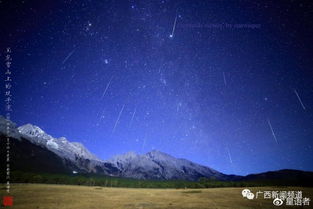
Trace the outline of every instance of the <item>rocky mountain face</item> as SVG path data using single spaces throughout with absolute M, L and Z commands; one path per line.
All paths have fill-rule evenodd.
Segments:
M 61 161 L 65 166 L 68 166 L 67 170 L 71 167 L 72 172 L 89 173 L 96 173 L 99 171 L 99 167 L 103 166 L 103 162 L 85 148 L 81 143 L 68 141 L 65 137 L 55 138 L 46 133 L 41 129 L 37 126 L 32 125 L 28 124 L 18 127 L 11 121 L 4 118 L 0 116 L 0 130 L 1 140 L 4 136 L 9 136 L 13 139 L 12 143 L 18 147 L 12 147 L 12 149 L 17 148 L 17 154 L 20 154 L 20 156 L 25 156 L 27 160 L 27 155 L 40 156 L 45 151 L 46 166 L 47 165 L 56 163 L 48 159 L 56 159 L 50 156 L 57 156 Z M 25 142 L 26 141 L 31 143 L 32 146 L 26 146 L 33 148 L 28 151 L 28 153 L 26 149 L 19 149 L 21 144 L 30 144 Z M 9 125 L 10 131 L 8 135 L 6 130 Z M 105 173 L 105 169 L 100 169 L 103 173 L 109 175 L 108 173 Z M 33 162 L 28 164 L 37 167 Z M 39 149 L 35 149 L 36 146 L 41 148 L 39 153 Z M 27 152 L 27 153 L 18 153 L 20 152 Z M 33 169 L 30 166 L 29 170 Z M 52 169 L 51 172 L 55 172 Z M 15 143 L 15 141 L 19 141 Z
M 32 143 L 45 147 L 49 150 L 64 158 L 71 159 L 69 160 L 74 160 L 77 158 L 82 158 L 91 160 L 100 161 L 97 157 L 87 150 L 81 143 L 75 142 L 69 142 L 65 137 L 55 138 L 54 138 L 46 133 L 41 129 L 37 126 L 29 124 L 27 124 L 17 128 L 19 133 L 25 138 L 29 139 Z
M 55 138 L 50 135 L 46 133 L 39 127 L 31 124 L 27 124 L 17 128 L 18 132 L 20 136 L 28 140 L 32 143 L 36 145 L 40 146 L 54 153 L 58 156 L 69 161 L 82 171 L 89 173 L 99 173 L 99 167 L 103 165 L 102 161 L 93 154 L 82 144 L 78 142 L 72 142 L 68 141 L 65 137 Z M 102 172 L 106 169 L 100 169 Z M 77 172 L 76 170 L 72 172 Z
M 253 174 L 246 176 L 226 175 L 213 169 L 190 161 L 185 159 L 176 158 L 170 155 L 157 150 L 154 150 L 145 154 L 138 154 L 131 152 L 115 156 L 108 160 L 101 160 L 89 151 L 83 144 L 76 142 L 69 142 L 65 137 L 55 138 L 48 134 L 37 126 L 28 124 L 18 127 L 11 121 L 0 116 L 0 143 L 1 153 L 6 153 L 5 148 L 5 139 L 8 135 L 11 139 L 12 158 L 11 159 L 13 170 L 20 170 L 40 172 L 50 172 L 55 173 L 59 172 L 66 173 L 93 173 L 111 176 L 141 179 L 176 180 L 186 180 L 195 181 L 202 177 L 219 180 L 248 180 L 287 179 L 304 179 L 311 180 L 313 177 L 313 172 L 308 172 L 293 170 L 285 170 L 269 172 L 258 174 Z M 11 130 L 7 135 L 7 126 Z M 1 156 L 1 162 L 6 158 Z M 6 165 L 3 161 L 2 165 Z
M 40 146 L 36 145 L 32 143 L 28 140 L 22 137 L 18 139 L 10 137 L 10 169 L 13 171 L 20 171 L 37 173 L 61 173 L 70 174 L 74 172 L 72 171 L 85 172 L 78 167 L 71 161 L 60 157 L 54 153 Z M 0 171 L 3 175 L 6 169 L 6 145 L 7 137 L 3 135 L 0 135 Z M 0 175 L 0 180 L 4 176 Z
M 167 180 L 171 179 L 196 180 L 202 177 L 212 178 L 216 179 L 225 180 L 229 177 L 215 170 L 192 162 L 184 159 L 179 159 L 157 150 L 152 151 L 142 155 L 137 154 L 133 152 L 129 152 L 123 155 L 118 155 L 107 161 L 109 162 L 119 169 L 120 173 L 120 176 L 139 179 L 163 179 Z
M 65 162 L 70 163 L 73 169 L 79 170 L 79 172 L 94 173 L 114 176 L 141 179 L 163 179 L 167 180 L 172 179 L 195 180 L 201 177 L 213 178 L 223 180 L 229 177 L 215 170 L 192 162 L 184 159 L 178 159 L 165 153 L 155 150 L 142 155 L 131 152 L 121 155 L 116 156 L 108 160 L 101 160 L 93 154 L 86 148 L 81 143 L 68 141 L 65 137 L 55 138 L 48 134 L 36 125 L 28 124 L 18 127 L 13 123 L 1 117 L 0 120 L 0 132 L 4 136 L 7 124 L 10 124 L 11 136 L 21 141 L 21 139 L 26 140 L 33 144 L 53 153 Z

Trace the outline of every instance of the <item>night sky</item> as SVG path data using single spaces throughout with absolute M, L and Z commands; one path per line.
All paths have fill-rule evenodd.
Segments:
M 313 61 L 312 57 L 313 5 L 310 1 L 277 1 L 269 3 L 262 1 L 154 1 L 150 0 L 140 1 L 105 0 L 91 1 L 58 1 L 54 0 L 34 1 L 11 1 L 0 0 L 1 32 L 1 65 L 3 69 L 5 47 L 12 47 L 13 110 L 11 119 L 19 125 L 29 123 L 37 125 L 54 137 L 65 136 L 68 140 L 81 142 L 92 152 L 103 160 L 130 151 L 144 153 L 155 149 L 211 167 L 227 174 L 247 174 L 287 168 L 313 171 Z M 4 70 L 1 78 L 3 84 Z M 1 100 L 2 108 L 5 101 Z

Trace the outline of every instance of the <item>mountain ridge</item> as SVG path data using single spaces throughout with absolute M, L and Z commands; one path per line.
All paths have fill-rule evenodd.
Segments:
M 181 180 L 196 181 L 203 177 L 209 179 L 227 181 L 248 180 L 285 179 L 296 178 L 313 179 L 313 172 L 302 171 L 291 169 L 284 169 L 276 171 L 270 171 L 262 173 L 251 174 L 244 176 L 224 174 L 207 166 L 198 164 L 183 158 L 176 158 L 169 154 L 155 149 L 143 154 L 138 154 L 133 151 L 127 152 L 123 154 L 116 155 L 107 160 L 103 160 L 98 158 L 94 155 L 81 143 L 68 141 L 65 137 L 55 138 L 46 133 L 40 127 L 30 124 L 17 127 L 15 123 L 0 116 L 0 134 L 2 138 L 7 135 L 5 127 L 10 126 L 10 132 L 8 136 L 14 140 L 13 143 L 17 150 L 14 154 L 20 161 L 23 155 L 25 159 L 29 159 L 28 165 L 36 170 L 41 169 L 30 159 L 37 159 L 41 166 L 45 158 L 49 167 L 68 172 L 79 173 L 90 173 L 118 177 L 139 179 L 162 180 Z M 17 162 L 17 169 L 26 167 L 23 163 Z M 29 150 L 22 147 L 27 146 Z M 48 161 L 54 159 L 52 163 Z
M 166 153 L 156 150 L 152 150 L 144 154 L 138 154 L 134 152 L 128 152 L 124 154 L 117 155 L 109 159 L 105 160 L 100 159 L 94 155 L 81 143 L 68 141 L 65 137 L 55 138 L 48 134 L 38 126 L 29 123 L 18 127 L 12 125 L 12 129 L 16 129 L 20 137 L 26 139 L 32 143 L 48 150 L 59 156 L 59 157 L 70 161 L 81 170 L 83 170 L 88 173 L 99 173 L 112 176 L 132 178 L 143 179 L 166 179 L 164 180 L 175 179 L 190 180 L 194 181 L 201 177 L 213 178 L 222 180 L 227 179 L 227 175 L 224 174 L 213 169 L 190 161 L 185 159 L 176 158 Z M 4 134 L 5 126 L 0 131 Z M 2 118 L 2 122 L 4 124 L 6 119 Z
M 28 123 L 17 128 L 18 132 L 23 136 L 28 139 L 32 142 L 38 144 L 38 145 L 47 146 L 48 149 L 56 153 L 56 154 L 63 155 L 62 157 L 68 158 L 71 159 L 75 159 L 75 156 L 79 156 L 87 159 L 101 161 L 101 160 L 89 151 L 82 143 L 78 142 L 72 142 L 68 141 L 65 137 L 55 138 L 48 134 L 39 127 Z

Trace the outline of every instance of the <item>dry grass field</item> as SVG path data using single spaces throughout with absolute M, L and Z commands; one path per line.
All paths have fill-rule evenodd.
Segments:
M 9 208 L 24 209 L 224 209 L 228 208 L 241 209 L 255 209 L 286 208 L 290 209 L 295 208 L 312 208 L 313 202 L 310 203 L 310 206 L 286 206 L 285 204 L 279 207 L 273 205 L 272 200 L 260 198 L 252 200 L 244 199 L 241 194 L 242 188 L 223 188 L 201 189 L 143 189 L 121 188 L 90 187 L 86 186 L 53 185 L 37 184 L 17 184 L 12 186 L 11 193 L 14 198 L 14 206 Z M 261 188 L 248 188 L 254 192 L 259 191 L 303 191 L 303 196 L 313 198 L 313 188 L 296 188 L 292 187 L 276 188 L 263 187 Z M 6 194 L 4 188 L 4 184 L 1 187 L 1 197 Z

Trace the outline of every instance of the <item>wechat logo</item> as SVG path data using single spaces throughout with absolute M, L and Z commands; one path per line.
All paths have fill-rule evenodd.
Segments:
M 242 195 L 245 199 L 246 198 L 250 200 L 254 199 L 254 195 L 255 196 L 249 189 L 243 189 L 242 191 Z
M 273 204 L 276 206 L 281 206 L 283 204 L 283 200 L 279 198 L 275 198 L 273 201 Z

